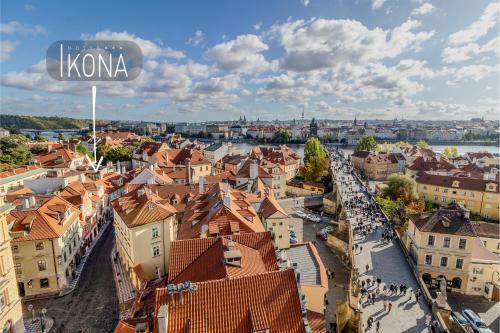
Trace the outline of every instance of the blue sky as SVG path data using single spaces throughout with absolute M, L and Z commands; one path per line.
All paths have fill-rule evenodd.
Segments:
M 90 82 L 56 82 L 45 72 L 44 57 L 47 47 L 58 39 L 129 39 L 139 43 L 145 56 L 143 73 L 135 81 L 96 83 L 98 95 L 97 114 L 99 118 L 163 121 L 231 120 L 245 114 L 248 119 L 298 119 L 304 107 L 306 118 L 351 119 L 356 115 L 362 119 L 469 119 L 477 116 L 498 120 L 499 69 L 498 65 L 500 6 L 497 1 L 373 0 L 279 0 L 271 1 L 136 1 L 117 2 L 91 1 L 72 4 L 65 1 L 2 1 L 0 35 L 0 74 L 2 113 L 33 115 L 61 115 L 88 119 L 91 115 Z

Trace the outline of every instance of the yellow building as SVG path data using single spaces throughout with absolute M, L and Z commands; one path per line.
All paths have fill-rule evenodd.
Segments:
M 286 258 L 290 264 L 298 273 L 298 281 L 300 285 L 302 293 L 305 295 L 307 303 L 307 309 L 314 312 L 324 314 L 325 304 L 325 296 L 328 290 L 328 279 L 325 267 L 319 255 L 315 246 L 311 243 L 305 243 L 303 244 L 292 245 L 291 248 L 286 250 Z
M 472 254 L 469 269 L 469 281 L 467 293 L 475 295 L 481 295 L 488 299 L 495 301 L 500 301 L 500 264 L 498 256 L 487 249 L 479 237 L 477 237 L 472 244 Z
M 168 261 L 171 241 L 176 240 L 177 230 L 176 211 L 174 207 L 167 203 L 147 187 L 142 187 L 112 201 L 114 219 L 116 246 L 116 251 L 134 286 L 139 290 L 143 283 L 149 280 L 164 276 L 168 271 Z
M 446 206 L 451 203 L 456 202 L 461 204 L 473 213 L 479 214 L 485 218 L 497 220 L 500 218 L 500 188 L 497 181 L 466 177 L 456 177 L 433 173 L 423 172 L 418 175 L 416 179 L 418 192 L 423 199 L 440 205 L 441 206 Z
M 11 249 L 11 241 L 6 220 L 6 216 L 14 207 L 9 204 L 4 202 L 0 195 L 0 327 L 3 332 L 7 332 L 24 333 L 24 327 L 22 313 L 22 306 L 18 292 L 15 271 Z
M 467 211 L 458 205 L 453 205 L 446 208 L 420 214 L 412 214 L 409 218 L 409 224 L 404 243 L 417 268 L 419 274 L 427 285 L 433 287 L 438 286 L 441 278 L 446 279 L 450 291 L 466 292 L 468 288 L 469 276 L 469 268 L 473 246 L 476 236 Z
M 406 161 L 404 156 L 399 153 L 391 153 L 379 152 L 377 153 L 365 151 L 356 151 L 351 156 L 351 162 L 353 167 L 370 179 L 379 181 L 386 180 L 389 175 L 400 172 L 404 172 Z
M 479 222 L 473 222 L 477 236 L 480 238 L 484 246 L 491 252 L 497 254 L 495 255 L 500 255 L 500 227 L 499 223 L 493 222 L 485 222 L 481 221 Z
M 6 217 L 10 228 L 11 244 L 20 297 L 30 297 L 42 294 L 57 294 L 64 290 L 73 278 L 73 273 L 80 259 L 82 243 L 82 235 L 80 211 L 60 196 L 31 196 L 23 199 L 23 205 L 14 210 Z

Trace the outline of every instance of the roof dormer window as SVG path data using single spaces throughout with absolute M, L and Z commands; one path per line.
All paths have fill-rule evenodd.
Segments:
M 459 187 L 459 181 L 458 180 L 454 180 L 452 184 L 452 187 L 457 188 Z

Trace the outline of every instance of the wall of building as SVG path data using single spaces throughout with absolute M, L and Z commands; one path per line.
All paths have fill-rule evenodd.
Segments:
M 301 284 L 301 289 L 302 293 L 306 296 L 307 306 L 308 310 L 323 314 L 324 312 L 324 303 L 325 295 L 328 289 L 321 286 L 322 285 L 317 285 Z
M 0 309 L 0 327 L 4 328 L 9 325 L 11 325 L 16 333 L 25 333 L 22 314 L 22 304 L 18 292 L 17 283 L 11 248 L 10 238 L 7 225 L 5 218 L 5 214 L 0 213 L 0 294 L 3 298 L 5 306 Z

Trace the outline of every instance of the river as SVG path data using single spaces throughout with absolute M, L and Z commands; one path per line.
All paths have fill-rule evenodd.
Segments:
M 495 154 L 500 154 L 500 147 L 496 146 L 465 145 L 432 145 L 431 147 L 435 152 L 440 153 L 444 150 L 444 148 L 452 146 L 457 148 L 459 154 L 464 154 L 468 152 L 482 152 L 486 151 Z M 49 130 L 39 133 L 50 141 L 57 141 L 58 137 L 58 133 L 53 131 Z M 245 143 L 233 143 L 234 146 L 247 153 L 256 145 L 243 142 Z M 295 150 L 299 156 L 304 157 L 304 144 L 289 144 L 288 146 Z M 70 137 L 77 134 L 77 131 L 69 131 L 63 133 L 65 137 Z M 353 153 L 353 149 L 342 149 L 344 153 L 349 155 Z M 23 134 L 28 134 L 33 137 L 35 133 L 31 132 L 22 131 Z
M 500 147 L 496 146 L 464 145 L 452 145 L 457 148 L 459 154 L 464 154 L 468 152 L 489 152 L 493 154 L 500 154 Z M 247 153 L 256 146 L 248 143 L 234 143 L 233 145 Z M 288 146 L 293 149 L 297 152 L 299 156 L 304 157 L 304 144 L 289 144 Z M 450 147 L 450 145 L 432 145 L 431 147 L 435 152 L 440 153 L 447 147 Z M 343 154 L 349 155 L 353 153 L 353 149 L 340 149 L 345 153 Z

